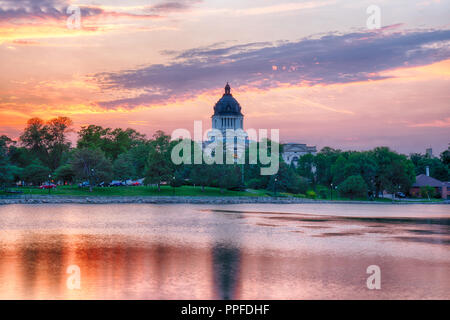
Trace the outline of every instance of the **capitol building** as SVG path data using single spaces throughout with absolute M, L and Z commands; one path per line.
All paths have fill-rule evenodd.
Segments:
M 231 93 L 231 87 L 228 82 L 225 87 L 225 91 L 222 97 L 217 102 L 214 107 L 214 113 L 212 116 L 212 129 L 218 130 L 222 133 L 222 137 L 226 137 L 226 130 L 230 129 L 237 130 L 244 130 L 244 116 L 242 113 L 242 109 L 238 101 L 233 96 Z M 288 164 L 292 164 L 296 165 L 300 157 L 306 154 L 315 154 L 317 151 L 315 146 L 307 146 L 306 144 L 296 143 L 283 144 L 283 149 L 282 156 L 284 161 Z

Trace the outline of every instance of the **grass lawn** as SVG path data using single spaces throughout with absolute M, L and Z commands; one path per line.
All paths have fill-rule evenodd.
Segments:
M 236 191 L 225 190 L 222 194 L 219 188 L 206 187 L 203 193 L 201 187 L 183 186 L 175 189 L 175 193 L 172 187 L 168 186 L 161 186 L 161 192 L 158 191 L 157 187 L 149 186 L 142 186 L 102 187 L 95 187 L 92 192 L 89 192 L 89 188 L 80 188 L 77 186 L 59 186 L 55 189 L 51 189 L 50 195 L 70 196 L 171 196 L 175 194 L 177 196 L 255 196 L 266 196 L 266 192 L 264 190 Z M 42 195 L 48 195 L 49 191 L 37 188 L 27 187 L 22 188 L 8 188 L 8 190 L 19 190 L 23 191 L 23 194 Z M 4 192 L 0 190 L 0 195 L 11 195 Z
M 265 190 L 258 190 L 250 189 L 246 191 L 234 191 L 226 190 L 222 193 L 219 188 L 206 187 L 203 193 L 201 187 L 183 186 L 175 189 L 175 194 L 172 187 L 168 186 L 161 186 L 161 190 L 159 193 L 156 186 L 140 186 L 106 187 L 102 188 L 98 187 L 93 188 L 93 192 L 89 192 L 89 188 L 80 188 L 76 185 L 73 186 L 60 186 L 50 191 L 50 195 L 65 196 L 174 196 L 214 196 L 218 197 L 235 196 L 261 197 L 268 196 L 273 196 L 273 192 Z M 22 195 L 49 195 L 49 191 L 33 187 L 8 188 L 8 190 L 15 191 L 23 191 Z M 305 195 L 285 193 L 286 192 L 277 192 L 277 197 L 287 197 L 306 198 Z M 333 201 L 352 201 L 350 198 L 341 197 L 333 193 Z M 420 199 L 421 202 L 431 202 L 429 203 L 443 202 L 442 199 Z M 374 202 L 392 203 L 392 200 L 387 198 L 377 198 Z M 14 194 L 0 191 L 0 196 L 14 196 Z M 368 198 L 355 198 L 353 201 L 368 201 Z M 325 199 L 318 197 L 315 199 L 322 200 L 331 200 L 329 196 Z M 395 202 L 408 202 L 406 201 L 400 201 L 396 199 Z

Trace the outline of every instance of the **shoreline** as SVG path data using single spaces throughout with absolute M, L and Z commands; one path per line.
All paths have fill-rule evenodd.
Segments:
M 305 204 L 309 203 L 322 204 L 368 204 L 379 205 L 384 204 L 393 205 L 428 204 L 435 205 L 450 204 L 450 201 L 438 202 L 413 201 L 389 202 L 365 201 L 333 200 L 320 200 L 300 198 L 284 198 L 262 197 L 242 197 L 230 196 L 226 197 L 204 196 L 49 196 L 33 195 L 32 197 L 26 196 L 14 198 L 0 198 L 0 205 L 17 204 L 130 204 L 134 203 L 151 204 L 253 204 Z

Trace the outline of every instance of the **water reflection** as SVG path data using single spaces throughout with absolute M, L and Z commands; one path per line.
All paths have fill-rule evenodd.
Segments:
M 241 252 L 240 248 L 242 247 L 241 240 L 241 219 L 243 215 L 239 213 L 234 215 L 232 219 L 223 220 L 220 215 L 215 215 L 212 211 L 212 215 L 215 222 L 216 229 L 213 234 L 212 259 L 212 265 L 214 278 L 215 298 L 225 300 L 238 299 L 238 284 L 240 276 Z
M 316 216 L 306 214 L 299 209 L 297 213 L 286 213 L 276 209 L 272 212 L 252 211 L 236 208 L 229 210 L 189 206 L 95 206 L 95 213 L 87 209 L 92 207 L 71 206 L 38 207 L 20 206 L 0 207 L 0 298 L 7 299 L 299 299 L 323 299 L 450 298 L 450 267 L 448 218 L 401 218 Z M 379 264 L 383 273 L 383 290 L 378 292 L 368 291 L 365 286 L 367 265 Z M 78 265 L 81 270 L 81 290 L 69 290 L 65 284 L 69 275 L 65 272 L 70 265 Z

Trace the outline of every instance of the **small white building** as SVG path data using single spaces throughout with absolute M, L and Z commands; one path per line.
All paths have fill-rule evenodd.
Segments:
M 288 144 L 283 144 L 283 149 L 282 156 L 284 161 L 289 165 L 294 164 L 296 167 L 301 156 L 308 154 L 313 154 L 314 156 L 317 152 L 316 146 L 307 146 L 306 144 L 294 143 L 286 143 Z

